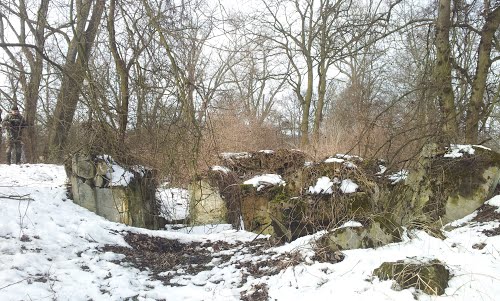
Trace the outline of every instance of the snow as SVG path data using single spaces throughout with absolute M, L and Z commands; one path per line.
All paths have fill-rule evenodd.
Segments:
M 233 230 L 228 226 L 213 225 L 211 234 L 199 227 L 174 231 L 140 229 L 110 222 L 73 203 L 66 195 L 66 177 L 63 166 L 37 164 L 11 165 L 0 164 L 0 272 L 0 301 L 27 300 L 170 300 L 204 300 L 231 301 L 240 300 L 242 292 L 251 290 L 254 285 L 265 284 L 268 288 L 269 300 L 285 301 L 296 300 L 338 300 L 384 300 L 418 301 L 498 300 L 500 293 L 500 236 L 487 236 L 482 231 L 500 228 L 500 221 L 473 222 L 474 214 L 461 220 L 458 227 L 444 233 L 447 239 L 441 240 L 430 236 L 422 231 L 407 231 L 403 241 L 378 248 L 344 251 L 345 259 L 337 264 L 315 262 L 313 258 L 315 241 L 326 232 L 321 232 L 301 238 L 284 245 L 254 253 L 248 244 L 257 244 L 255 233 Z M 141 269 L 121 261 L 125 256 L 101 249 L 106 245 L 129 247 L 124 238 L 124 231 L 177 240 L 183 243 L 222 241 L 226 244 L 234 244 L 234 248 L 218 251 L 214 244 L 200 245 L 215 256 L 206 269 L 189 275 L 184 269 L 162 271 L 161 275 L 172 275 L 171 281 L 161 281 L 154 277 L 152 271 Z M 372 275 L 372 271 L 384 262 L 402 260 L 428 261 L 436 258 L 445 263 L 452 275 L 444 296 L 429 296 L 412 289 L 394 290 L 392 281 L 381 281 Z M 282 270 L 272 275 L 242 277 L 247 270 L 241 263 L 257 268 L 262 260 L 293 253 L 300 254 L 304 261 L 295 264 L 283 265 Z M 487 203 L 493 206 L 499 206 L 500 196 L 496 196 Z M 359 226 L 358 222 L 352 221 L 341 226 Z M 194 254 L 179 254 L 179 256 L 190 256 Z M 226 262 L 220 258 L 229 258 Z
M 383 165 L 379 165 L 379 167 L 380 171 L 376 173 L 376 175 L 380 175 L 384 174 L 387 170 L 387 167 Z
M 356 221 L 349 221 L 345 223 L 339 228 L 352 227 L 362 227 L 364 226 L 360 223 Z
M 392 183 L 393 185 L 405 180 L 408 176 L 409 172 L 406 170 L 402 170 L 398 172 L 388 176 L 387 177 Z
M 228 168 L 223 166 L 212 166 L 212 171 L 218 171 L 222 172 L 226 174 L 230 173 L 232 171 Z
M 348 168 L 353 169 L 357 168 L 357 165 L 352 162 L 351 160 L 355 159 L 361 161 L 362 161 L 361 157 L 342 154 L 335 154 L 337 155 L 328 158 L 323 162 L 326 163 L 337 163 L 342 164 Z
M 176 188 L 159 188 L 156 194 L 156 198 L 160 201 L 160 215 L 168 221 L 177 221 L 186 219 L 188 216 L 189 210 L 189 194 L 186 189 Z
M 326 163 L 342 163 L 346 161 L 343 159 L 332 157 L 329 158 L 324 161 Z
M 286 184 L 285 182 L 280 175 L 276 174 L 266 174 L 262 175 L 259 175 L 245 181 L 243 184 L 247 185 L 251 185 L 255 187 L 257 187 L 257 191 L 259 191 L 268 186 L 283 186 Z
M 112 157 L 108 155 L 104 155 L 99 157 L 101 159 L 105 162 L 108 167 L 108 171 L 106 176 L 109 180 L 110 186 L 127 186 L 131 182 L 134 177 L 134 174 L 116 163 Z M 141 173 L 144 171 L 140 169 L 142 168 L 136 166 L 135 168 L 137 172 Z
M 457 158 L 461 157 L 465 154 L 474 155 L 475 151 L 474 147 L 475 148 L 480 148 L 486 150 L 491 151 L 491 149 L 487 147 L 480 145 L 467 145 L 455 144 L 451 144 L 446 154 L 444 154 L 444 157 L 451 158 Z
M 458 158 L 463 156 L 463 154 L 468 154 L 473 155 L 475 151 L 472 145 L 451 144 L 446 154 L 444 154 L 444 157 L 451 158 Z
M 338 182 L 338 179 L 335 178 L 333 182 L 329 177 L 324 176 L 322 177 L 317 179 L 317 181 L 314 187 L 312 186 L 309 187 L 308 192 L 311 194 L 330 194 L 334 193 L 332 188 L 335 182 Z
M 361 161 L 363 161 L 364 160 L 360 157 L 355 155 L 341 154 L 336 154 L 335 156 L 338 158 L 340 158 L 350 161 L 356 160 Z
M 274 154 L 274 150 L 260 150 L 259 152 L 261 153 L 270 154 Z
M 349 179 L 345 179 L 341 181 L 336 177 L 332 180 L 328 177 L 324 176 L 317 179 L 315 186 L 310 186 L 308 189 L 308 193 L 313 194 L 333 194 L 333 184 L 340 184 L 339 188 L 342 193 L 347 194 L 356 192 L 359 187 L 356 183 Z
M 251 156 L 251 154 L 247 152 L 231 153 L 233 152 L 223 152 L 225 153 L 221 153 L 221 157 L 225 159 L 230 159 L 234 158 L 235 159 L 239 159 L 250 158 Z
M 486 147 L 482 145 L 472 145 L 476 148 L 480 148 L 488 151 L 491 151 L 491 148 Z
M 351 180 L 349 179 L 346 179 L 342 180 L 340 187 L 341 192 L 345 194 L 355 193 L 357 190 L 359 186 Z
M 500 212 L 500 195 L 496 195 L 498 196 L 495 196 L 486 202 L 486 204 L 493 206 L 498 207 L 498 209 L 494 211 L 499 212 Z

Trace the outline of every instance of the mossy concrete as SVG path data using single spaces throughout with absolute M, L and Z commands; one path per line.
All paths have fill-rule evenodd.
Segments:
M 379 174 L 379 161 L 356 161 L 357 167 L 339 162 L 326 163 L 324 160 L 304 166 L 303 154 L 283 151 L 278 155 L 270 153 L 256 153 L 239 158 L 227 159 L 230 172 L 208 172 L 207 181 L 210 185 L 204 188 L 209 196 L 202 197 L 212 200 L 212 210 L 207 203 L 205 211 L 213 211 L 217 216 L 210 221 L 231 222 L 236 228 L 243 219 L 247 230 L 271 234 L 282 240 L 287 241 L 325 229 L 330 229 L 349 220 L 361 220 L 367 227 L 359 233 L 359 229 L 341 230 L 346 232 L 341 240 L 359 236 L 358 242 L 345 242 L 349 249 L 355 244 L 364 247 L 378 246 L 391 241 L 400 234 L 400 225 L 425 229 L 439 229 L 441 225 L 453 220 L 461 218 L 471 213 L 483 204 L 492 194 L 500 179 L 500 154 L 480 147 L 474 147 L 475 154 L 464 154 L 459 158 L 449 158 L 445 156 L 447 150 L 432 143 L 423 148 L 419 157 L 413 162 L 406 180 L 394 184 L 384 176 Z M 349 178 L 359 186 L 355 193 L 343 194 L 338 183 L 334 184 L 331 194 L 313 194 L 308 191 L 309 186 L 314 186 L 320 177 L 336 178 L 340 181 Z M 287 184 L 283 187 L 269 187 L 257 192 L 254 186 L 242 184 L 243 180 L 265 171 L 273 171 L 281 175 Z M 387 223 L 376 216 L 389 217 L 392 222 Z M 300 157 L 297 164 L 292 164 L 294 156 Z M 197 219 L 198 212 L 195 210 L 192 218 Z
M 372 272 L 381 280 L 387 280 L 392 279 L 403 289 L 413 287 L 430 295 L 441 295 L 445 293 L 445 289 L 448 287 L 448 282 L 450 278 L 450 274 L 447 268 L 439 260 L 434 260 L 424 263 L 417 263 L 400 261 L 394 262 L 386 262 Z
M 269 214 L 269 202 L 267 196 L 256 194 L 249 194 L 244 195 L 241 200 L 241 213 L 244 226 L 245 230 L 252 232 L 272 235 L 274 233 L 273 228 L 271 225 L 272 220 Z
M 162 227 L 163 223 L 159 217 L 159 208 L 155 197 L 156 187 L 152 171 L 145 170 L 142 174 L 131 169 L 127 170 L 134 175 L 127 186 L 109 186 L 109 179 L 105 178 L 110 167 L 104 168 L 105 163 L 96 158 L 89 155 L 76 154 L 73 158 L 69 169 L 66 169 L 71 185 L 71 191 L 74 202 L 79 205 L 111 221 L 122 223 L 132 226 L 153 229 L 158 229 Z
M 481 175 L 482 183 L 479 182 L 475 184 L 476 188 L 471 190 L 468 194 L 462 195 L 460 194 L 450 195 L 447 200 L 445 207 L 445 214 L 443 218 L 444 224 L 461 218 L 472 213 L 480 207 L 486 200 L 490 198 L 500 179 L 500 169 L 495 165 L 484 170 Z
M 446 158 L 438 151 L 430 152 L 430 155 L 425 153 L 420 156 L 415 168 L 411 170 L 410 174 L 406 181 L 405 186 L 411 196 L 405 214 L 405 220 L 409 221 L 415 216 L 425 216 L 429 222 L 439 221 L 444 224 L 457 219 L 463 218 L 478 209 L 486 200 L 490 198 L 500 179 L 500 154 L 478 147 L 474 147 L 474 155 L 466 154 L 458 158 Z
M 374 248 L 386 245 L 395 242 L 400 242 L 403 229 L 398 225 L 394 221 L 389 215 L 376 215 L 368 219 L 363 227 L 345 227 L 334 229 L 327 234 L 320 240 L 319 244 L 330 249 L 333 252 L 337 251 L 364 248 Z
M 214 187 L 204 180 L 198 180 L 190 184 L 188 188 L 190 197 L 189 208 L 191 223 L 195 225 L 206 224 L 212 224 L 227 223 L 227 207 L 225 202 L 222 198 L 217 188 Z

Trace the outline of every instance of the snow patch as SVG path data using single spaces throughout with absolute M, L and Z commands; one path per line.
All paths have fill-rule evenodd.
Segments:
M 308 192 L 311 194 L 332 194 L 333 192 L 333 185 L 340 182 L 337 178 L 333 178 L 333 182 L 329 177 L 324 176 L 322 177 L 317 179 L 317 181 L 314 187 L 312 186 L 309 187 Z
M 230 173 L 232 171 L 228 168 L 223 166 L 212 166 L 212 171 L 218 171 L 222 172 L 226 174 Z
M 270 154 L 274 154 L 274 150 L 260 150 L 259 152 L 261 153 Z
M 338 228 L 354 227 L 362 227 L 364 226 L 360 223 L 356 221 L 350 220 L 352 221 L 349 221 L 345 223 L 341 226 Z
M 189 213 L 189 193 L 186 189 L 178 188 L 166 188 L 157 190 L 156 197 L 160 202 L 160 216 L 164 217 L 167 221 L 176 221 L 183 220 L 187 218 Z
M 497 195 L 485 202 L 485 204 L 486 204 L 497 207 L 498 209 L 495 210 L 495 212 L 500 212 L 500 195 Z
M 387 167 L 383 165 L 379 165 L 378 168 L 379 166 L 379 172 L 376 173 L 376 175 L 382 175 L 387 171 Z
M 131 171 L 127 170 L 118 164 L 111 156 L 107 155 L 103 155 L 101 156 L 97 156 L 97 158 L 103 160 L 108 167 L 108 171 L 106 174 L 106 178 L 109 179 L 109 186 L 128 186 L 135 176 Z M 144 167 L 135 166 L 131 169 L 144 176 Z
M 238 159 L 251 158 L 251 154 L 247 152 L 240 152 L 236 153 L 228 152 L 224 152 L 223 154 L 222 152 L 220 156 L 225 159 Z
M 257 187 L 257 191 L 259 191 L 268 186 L 283 186 L 286 184 L 285 182 L 280 175 L 274 174 L 263 174 L 265 175 L 260 175 L 245 181 L 243 184 L 247 185 L 251 185 L 255 187 Z
M 329 158 L 324 161 L 326 163 L 342 163 L 346 161 L 343 159 L 332 157 Z
M 449 148 L 448 147 L 448 152 L 442 157 L 451 158 L 458 158 L 463 156 L 463 154 L 468 154 L 473 155 L 475 151 L 472 145 L 451 144 Z
M 398 172 L 387 177 L 391 182 L 393 185 L 405 180 L 408 176 L 409 172 L 406 170 L 402 170 Z
M 340 187 L 341 192 L 345 194 L 355 193 L 357 190 L 359 186 L 351 180 L 349 179 L 346 179 L 342 180 Z
M 357 165 L 352 162 L 353 159 L 360 161 L 362 161 L 361 157 L 342 154 L 337 154 L 334 156 L 332 156 L 323 161 L 325 162 L 323 163 L 337 163 L 342 164 L 348 168 L 353 169 L 357 168 Z

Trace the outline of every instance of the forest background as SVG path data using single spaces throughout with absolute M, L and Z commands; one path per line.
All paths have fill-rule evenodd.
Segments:
M 7 112 L 14 103 L 20 107 L 30 125 L 26 132 L 24 148 L 27 162 L 64 163 L 71 154 L 82 150 L 109 154 L 124 162 L 147 165 L 157 170 L 160 177 L 174 184 L 185 184 L 195 175 L 215 162 L 220 152 L 286 148 L 300 148 L 314 160 L 339 152 L 357 154 L 367 159 L 384 158 L 389 166 L 401 166 L 412 160 L 424 144 L 431 142 L 484 144 L 499 150 L 500 48 L 500 2 L 488 0 L 255 0 L 249 1 L 171 0 L 8 0 L 0 2 L 0 107 Z

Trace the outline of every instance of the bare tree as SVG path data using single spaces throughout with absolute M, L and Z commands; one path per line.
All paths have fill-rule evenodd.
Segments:
M 478 143 L 478 136 L 481 123 L 491 111 L 491 103 L 487 103 L 485 99 L 485 93 L 488 79 L 493 61 L 491 57 L 496 32 L 500 25 L 500 5 L 484 1 L 482 6 L 475 2 L 470 5 L 464 5 L 460 2 L 454 2 L 455 6 L 452 10 L 452 0 L 439 0 L 438 15 L 436 21 L 436 57 L 435 78 L 441 115 L 442 131 L 445 139 L 459 139 L 462 135 L 467 143 Z M 461 46 L 454 47 L 453 42 L 462 43 L 464 41 L 450 41 L 450 32 L 455 32 L 464 28 L 478 36 L 479 44 L 476 49 L 474 40 L 469 40 L 468 51 L 476 52 L 474 62 L 466 61 L 453 54 L 452 48 L 460 50 Z M 464 79 L 463 83 L 470 88 L 470 93 L 468 88 L 462 89 L 466 93 L 460 98 L 465 98 L 466 115 L 465 120 L 465 134 L 461 135 L 457 118 L 462 112 L 457 107 L 460 96 L 455 94 L 453 89 L 454 81 L 451 74 L 453 69 L 457 71 L 457 76 Z M 454 22 L 452 11 L 454 10 L 457 16 L 461 10 L 467 11 L 461 13 L 473 14 L 472 7 L 480 10 L 477 18 L 482 25 L 480 29 L 474 28 L 474 22 L 459 18 Z M 469 70 L 475 64 L 475 71 Z
M 383 7 L 382 2 L 371 2 L 365 6 L 349 0 L 322 0 L 318 1 L 310 0 L 305 1 L 295 0 L 283 1 L 265 2 L 266 10 L 270 18 L 264 23 L 274 30 L 275 35 L 270 37 L 286 54 L 293 70 L 288 80 L 289 84 L 295 92 L 301 104 L 302 115 L 300 129 L 301 139 L 300 143 L 303 148 L 309 144 L 309 135 L 310 119 L 314 108 L 313 129 L 313 136 L 318 140 L 325 102 L 326 87 L 330 68 L 335 62 L 352 54 L 345 50 L 350 49 L 356 52 L 390 34 L 383 28 L 390 16 L 391 11 L 400 0 Z M 370 34 L 373 38 L 365 40 L 366 44 L 357 43 L 365 36 Z M 347 47 L 356 44 L 357 47 Z
M 62 79 L 53 118 L 49 130 L 48 136 L 49 138 L 46 151 L 52 160 L 57 160 L 61 159 L 63 155 L 62 151 L 66 143 L 78 102 L 81 88 L 88 71 L 87 65 L 89 61 L 105 5 L 105 0 L 76 0 L 75 7 L 75 12 L 71 7 L 71 14 L 75 13 L 74 18 L 73 36 L 68 46 Z
M 472 90 L 467 110 L 466 123 L 466 141 L 469 143 L 478 143 L 479 124 L 491 111 L 485 103 L 485 95 L 487 80 L 493 60 L 491 56 L 493 44 L 495 38 L 495 34 L 500 25 L 500 6 L 496 0 L 496 7 L 490 7 L 489 1 L 485 1 L 485 6 L 483 11 L 484 23 L 480 31 L 480 42 L 477 51 L 477 59 L 476 68 L 472 84 Z
M 131 69 L 142 52 L 148 45 L 151 37 L 145 37 L 139 32 L 136 24 L 137 20 L 141 19 L 140 10 L 135 10 L 134 15 L 130 16 L 128 10 L 131 10 L 131 4 L 121 3 L 120 11 L 123 21 L 124 30 L 127 34 L 124 49 L 120 49 L 116 39 L 115 21 L 117 16 L 116 10 L 117 0 L 110 0 L 107 22 L 109 45 L 115 64 L 119 79 L 119 93 L 117 105 L 120 143 L 124 143 L 127 127 L 129 115 L 130 97 L 129 81 Z M 139 43 L 133 44 L 134 34 L 140 35 L 139 39 Z M 126 55 L 128 49 L 131 49 L 132 53 L 128 59 Z

